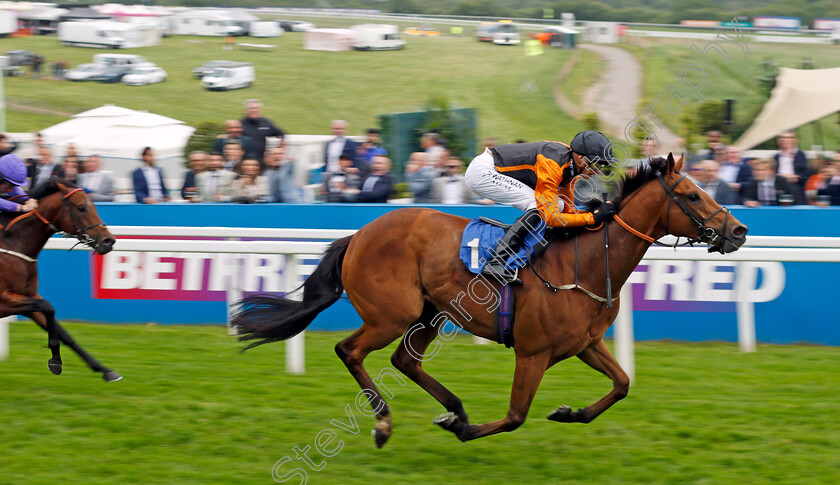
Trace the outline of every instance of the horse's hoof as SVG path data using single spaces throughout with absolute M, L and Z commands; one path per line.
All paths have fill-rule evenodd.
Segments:
M 442 414 L 433 419 L 433 424 L 440 425 L 443 429 L 450 430 L 456 424 L 459 419 L 457 415 L 453 412 L 448 412 L 443 414 Z
M 381 449 L 389 439 L 391 434 L 390 430 L 386 430 L 378 426 L 371 430 L 371 434 L 374 439 L 376 446 Z
M 572 422 L 572 418 L 574 414 L 571 407 L 565 405 L 561 405 L 547 417 L 550 420 L 560 422 Z
M 108 371 L 103 374 L 103 379 L 107 382 L 115 382 L 120 380 L 124 377 L 112 370 Z
M 51 372 L 55 375 L 60 375 L 62 372 L 62 360 L 50 359 L 48 362 L 48 367 Z

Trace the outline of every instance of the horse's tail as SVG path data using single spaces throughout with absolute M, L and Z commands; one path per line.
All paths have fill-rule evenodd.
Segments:
M 232 319 L 231 324 L 239 329 L 241 341 L 258 340 L 247 346 L 245 350 L 266 343 L 288 339 L 303 331 L 314 319 L 317 315 L 339 299 L 344 289 L 341 277 L 341 269 L 345 253 L 353 236 L 347 236 L 332 243 L 325 252 L 319 264 L 303 285 L 303 300 L 299 301 L 265 294 L 249 296 L 239 302 L 237 314 Z

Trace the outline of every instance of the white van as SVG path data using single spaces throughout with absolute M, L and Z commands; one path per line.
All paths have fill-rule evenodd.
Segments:
M 93 55 L 93 62 L 99 64 L 123 66 L 135 66 L 141 64 L 146 64 L 149 62 L 139 55 L 129 54 L 118 54 L 102 53 Z
M 402 49 L 405 45 L 405 41 L 401 36 L 398 27 L 394 25 L 382 24 L 362 24 L 351 27 L 356 33 L 354 44 L 354 49 L 359 50 L 389 50 Z
M 213 69 L 202 78 L 201 85 L 208 90 L 229 90 L 249 87 L 255 80 L 255 72 L 252 63 L 231 63 L 227 65 Z
M 279 37 L 283 35 L 283 30 L 276 21 L 256 21 L 250 23 L 249 30 L 251 37 L 258 37 L 262 38 L 271 37 Z
M 520 43 L 521 37 L 516 25 L 507 21 L 500 21 L 492 33 L 492 42 L 497 45 L 516 45 Z
M 18 29 L 17 14 L 12 11 L 7 11 L 3 10 L 5 11 L 0 11 L 0 37 L 5 37 L 14 32 Z

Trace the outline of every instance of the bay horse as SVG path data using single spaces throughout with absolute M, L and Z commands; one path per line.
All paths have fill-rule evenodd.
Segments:
M 62 362 L 60 354 L 60 343 L 64 343 L 75 351 L 94 371 L 102 373 L 105 380 L 111 382 L 120 380 L 122 376 L 101 364 L 80 347 L 63 327 L 55 320 L 55 308 L 38 294 L 37 257 L 50 237 L 59 231 L 69 237 L 74 237 L 101 255 L 110 252 L 116 240 L 98 215 L 97 209 L 82 189 L 65 180 L 53 178 L 31 191 L 30 196 L 38 200 L 38 209 L 22 214 L 4 213 L 0 216 L 2 231 L 0 238 L 0 318 L 15 315 L 22 315 L 31 319 L 47 331 L 52 358 L 48 362 L 48 367 L 53 374 L 58 375 L 62 373 Z
M 440 402 L 448 412 L 433 421 L 465 441 L 516 429 L 524 422 L 543 375 L 553 365 L 574 355 L 612 380 L 613 389 L 599 401 L 576 411 L 562 405 L 547 417 L 552 421 L 588 423 L 628 394 L 629 381 L 602 338 L 618 314 L 619 300 L 610 308 L 599 295 L 606 295 L 605 240 L 603 230 L 576 230 L 577 236 L 552 242 L 533 264 L 534 272 L 520 271 L 524 286 L 516 287 L 514 340 L 515 366 L 509 409 L 505 418 L 484 424 L 470 424 L 460 399 L 423 370 L 422 357 L 447 320 L 480 337 L 495 339 L 494 315 L 487 310 L 487 301 L 499 285 L 467 271 L 459 257 L 460 237 L 469 220 L 422 207 L 391 211 L 360 229 L 356 234 L 332 242 L 314 273 L 304 282 L 302 302 L 260 294 L 243 299 L 233 324 L 238 326 L 244 340 L 256 340 L 249 347 L 289 338 L 304 330 L 315 316 L 338 299 L 344 289 L 364 324 L 335 347 L 335 351 L 365 392 L 378 421 L 372 433 L 377 446 L 382 447 L 391 435 L 390 409 L 362 364 L 367 355 L 406 335 L 390 360 L 393 365 Z M 746 240 L 747 228 L 680 172 L 682 161 L 658 158 L 623 181 L 615 201 L 618 217 L 608 223 L 610 274 L 616 295 L 654 240 L 668 234 L 687 237 L 709 244 L 709 250 L 725 253 L 737 250 Z M 552 291 L 538 281 L 537 272 L 551 282 L 569 283 L 575 280 L 577 258 L 581 269 L 578 288 L 570 291 Z

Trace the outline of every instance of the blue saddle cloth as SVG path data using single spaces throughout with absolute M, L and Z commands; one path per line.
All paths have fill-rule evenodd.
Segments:
M 499 240 L 505 233 L 505 229 L 483 222 L 477 218 L 469 222 L 463 233 L 460 251 L 461 260 L 469 271 L 476 274 L 480 274 L 486 264 L 492 257 Z M 539 230 L 532 233 L 528 231 L 518 253 L 509 255 L 505 266 L 510 269 L 521 268 L 526 265 L 528 256 L 533 254 L 535 246 L 543 239 L 546 225 L 541 223 Z

